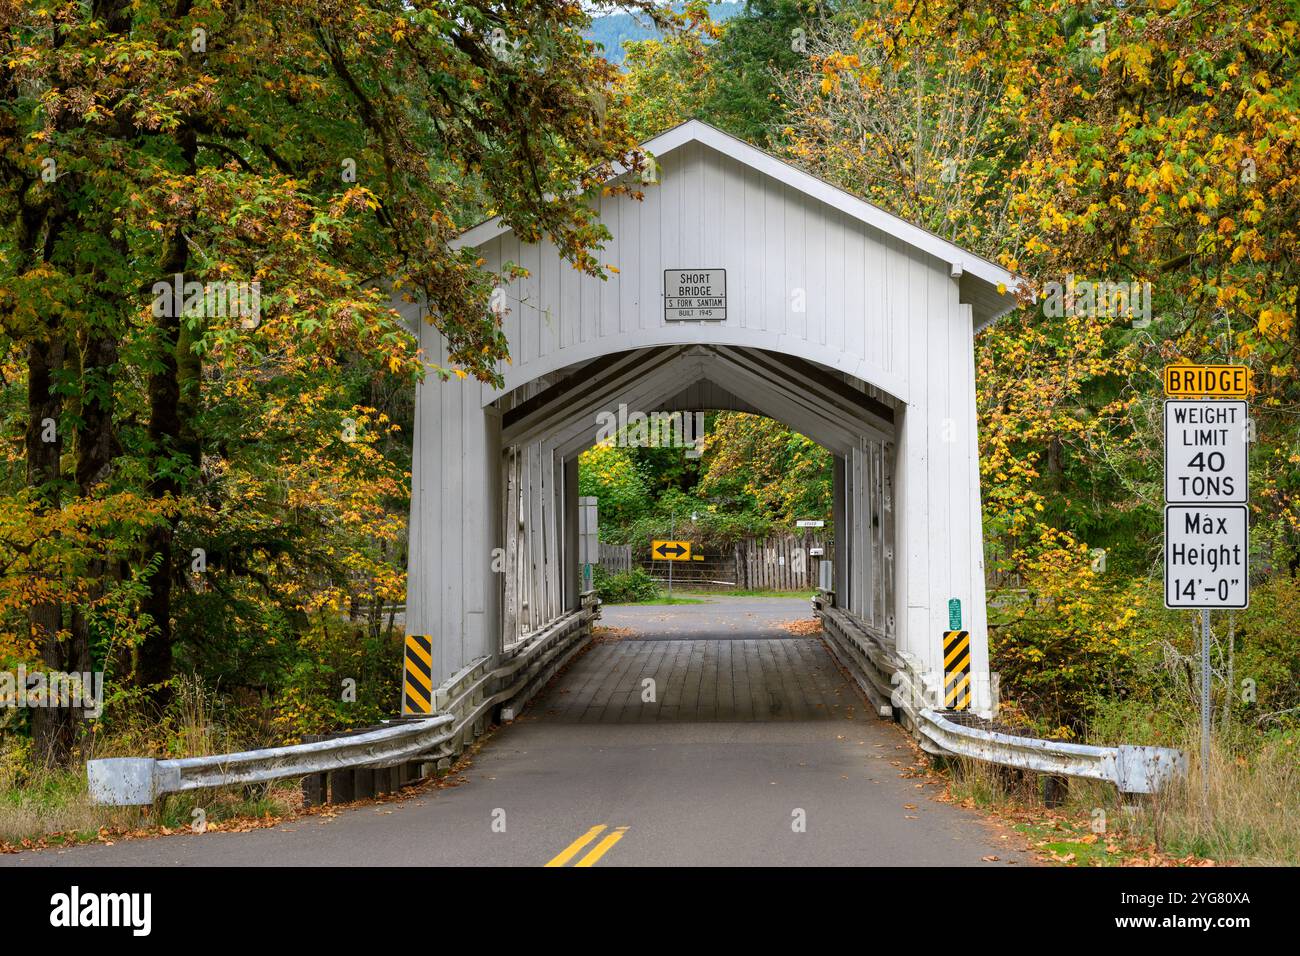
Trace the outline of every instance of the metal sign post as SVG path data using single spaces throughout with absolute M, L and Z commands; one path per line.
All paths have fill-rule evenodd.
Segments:
M 1204 608 L 1201 612 L 1201 767 L 1203 805 L 1208 806 L 1211 721 L 1211 682 L 1210 659 L 1210 609 Z
M 1247 397 L 1250 380 L 1249 370 L 1240 366 L 1178 366 L 1167 367 L 1163 378 L 1168 399 L 1164 407 L 1165 465 L 1165 607 L 1199 609 L 1201 628 L 1201 769 L 1203 806 L 1208 809 L 1211 723 L 1210 609 L 1245 608 L 1249 600 L 1248 555 L 1248 445 L 1252 438 Z

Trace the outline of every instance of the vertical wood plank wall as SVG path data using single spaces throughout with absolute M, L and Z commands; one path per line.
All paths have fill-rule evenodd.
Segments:
M 785 352 L 872 385 L 896 399 L 894 441 L 866 438 L 836 458 L 837 588 L 852 613 L 896 636 L 899 646 L 935 670 L 951 597 L 962 601 L 963 627 L 973 633 L 974 672 L 988 673 L 974 385 L 973 317 L 947 264 L 696 142 L 663 157 L 661 181 L 640 203 L 620 197 L 599 198 L 599 213 L 613 235 L 600 260 L 620 269 L 601 282 L 575 273 L 548 244 L 525 245 L 508 233 L 479 247 L 491 270 L 516 261 L 530 271 L 504 287 L 509 307 L 504 323 L 512 354 L 501 392 L 471 380 L 429 378 L 418 387 L 408 582 L 408 629 L 435 637 L 435 680 L 556 617 L 566 607 L 567 471 L 557 449 L 542 442 L 502 449 L 499 405 L 507 396 L 567 367 L 614 352 L 672 344 L 707 343 Z M 723 323 L 667 323 L 662 314 L 663 269 L 726 268 L 728 308 Z M 419 341 L 431 364 L 446 362 L 437 330 L 425 323 Z M 492 572 L 492 548 L 504 548 L 501 575 Z M 791 309 L 793 290 L 803 291 L 804 310 Z M 986 690 L 976 687 L 976 708 L 987 707 Z

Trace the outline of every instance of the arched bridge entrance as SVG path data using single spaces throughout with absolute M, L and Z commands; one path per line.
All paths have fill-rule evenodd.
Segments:
M 659 179 L 640 202 L 619 196 L 595 199 L 612 237 L 602 256 L 619 270 L 604 281 L 577 273 L 548 244 L 522 244 L 498 219 L 483 223 L 461 237 L 497 272 L 516 262 L 529 272 L 505 285 L 505 329 L 512 353 L 501 390 L 470 380 L 426 381 L 418 391 L 409 552 L 407 631 L 425 640 L 411 712 L 421 712 L 421 693 L 482 657 L 498 663 L 579 609 L 577 459 L 620 406 L 642 412 L 728 409 L 769 415 L 816 440 L 834 454 L 834 603 L 845 621 L 910 659 L 917 671 L 942 674 L 946 631 L 969 634 L 971 709 L 986 713 L 990 707 L 973 354 L 974 333 L 1014 306 L 1010 273 L 702 123 L 692 120 L 644 144 L 656 161 Z M 421 322 L 420 345 L 433 363 L 446 359 L 436 328 Z

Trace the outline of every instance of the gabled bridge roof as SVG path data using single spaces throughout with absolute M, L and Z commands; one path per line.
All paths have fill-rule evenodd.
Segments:
M 977 332 L 1016 307 L 1015 291 L 1020 281 L 1014 274 L 992 262 L 798 168 L 703 121 L 691 119 L 642 143 L 642 149 L 657 160 L 691 143 L 699 143 L 879 231 L 948 264 L 951 274 L 960 281 L 962 300 L 971 305 Z M 476 248 L 512 230 L 499 215 L 467 230 L 452 245 L 457 248 Z M 613 179 L 628 172 L 617 164 Z

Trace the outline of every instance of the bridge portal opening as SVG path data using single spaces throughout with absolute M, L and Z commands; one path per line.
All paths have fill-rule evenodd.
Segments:
M 632 350 L 566 368 L 500 397 L 502 464 L 501 647 L 505 649 L 579 603 L 584 584 L 578 557 L 580 457 L 593 448 L 675 443 L 685 462 L 701 462 L 709 413 L 732 412 L 769 418 L 812 440 L 830 456 L 830 514 L 824 516 L 835 534 L 817 558 L 830 564 L 836 601 L 888 638 L 893 634 L 894 577 L 893 573 L 895 426 L 899 403 L 886 393 L 845 374 L 792 357 L 755 349 L 699 344 Z M 626 522 L 630 515 L 619 512 L 648 502 L 617 500 L 619 475 L 613 473 L 603 509 L 608 519 Z M 645 495 L 654 489 L 637 488 L 636 475 L 627 475 L 626 495 Z M 627 465 L 627 458 L 606 456 L 610 465 Z M 667 577 L 666 555 L 657 570 Z M 640 555 L 642 542 L 634 542 L 633 555 Z
M 828 717 L 855 705 L 813 629 L 808 599 L 820 584 L 831 585 L 838 603 L 889 640 L 894 635 L 893 480 L 897 400 L 844 373 L 796 358 L 752 348 L 690 344 L 626 351 L 562 369 L 497 399 L 501 425 L 501 633 L 498 653 L 508 654 L 562 615 L 577 609 L 594 583 L 582 561 L 590 558 L 604 582 L 621 574 L 624 586 L 651 586 L 658 592 L 716 592 L 689 610 L 670 605 L 602 609 L 612 638 L 582 658 L 574 685 L 546 706 L 576 720 L 638 720 L 649 703 L 656 719 L 759 720 Z M 796 518 L 823 521 L 819 531 L 741 541 L 704 530 L 744 510 L 737 491 L 748 484 L 781 482 L 783 474 L 752 474 L 772 441 L 796 442 L 817 474 Z M 606 544 L 592 553 L 582 510 L 594 496 Z M 705 448 L 710 427 L 739 434 L 723 452 L 739 459 L 724 462 Z M 727 596 L 736 589 L 800 591 L 786 600 Z M 639 466 L 656 457 L 662 466 L 653 473 Z

